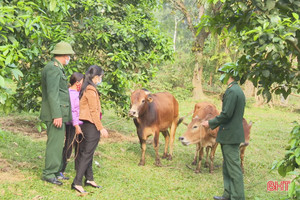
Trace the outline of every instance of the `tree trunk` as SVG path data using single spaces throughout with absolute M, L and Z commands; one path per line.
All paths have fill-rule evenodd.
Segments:
M 195 66 L 194 70 L 192 83 L 194 88 L 193 91 L 193 98 L 197 100 L 205 96 L 204 95 L 202 85 L 202 79 L 203 67 L 202 60 L 203 56 L 202 52 L 195 52 Z
M 177 25 L 178 23 L 176 15 L 174 20 L 175 22 L 174 27 L 174 31 L 173 42 L 174 46 L 173 47 L 175 53 L 176 50 L 176 44 L 177 30 Z
M 210 73 L 209 82 L 209 86 L 212 87 L 212 86 L 213 82 L 212 84 L 213 80 L 213 73 Z
M 246 98 L 253 97 L 255 94 L 255 88 L 252 82 L 248 80 L 247 79 L 244 85 L 244 91 Z

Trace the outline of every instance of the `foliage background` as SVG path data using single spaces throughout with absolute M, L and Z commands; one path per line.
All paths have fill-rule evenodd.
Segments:
M 100 89 L 103 96 L 104 105 L 115 107 L 118 113 L 124 114 L 123 109 L 127 109 L 129 105 L 127 96 L 130 88 L 144 85 L 153 75 L 157 69 L 156 64 L 171 58 L 172 54 L 171 41 L 160 32 L 151 12 L 151 9 L 157 6 L 156 1 L 107 1 L 103 0 L 91 1 L 71 1 L 67 0 L 59 1 L 54 0 L 46 1 L 37 0 L 31 1 L 1 1 L 0 6 L 1 15 L 0 26 L 0 88 L 1 92 L 0 99 L 0 107 L 8 113 L 16 107 L 21 110 L 32 111 L 39 111 L 41 98 L 40 79 L 39 75 L 42 67 L 50 60 L 50 51 L 57 42 L 64 40 L 72 44 L 76 54 L 71 63 L 65 68 L 68 75 L 75 71 L 84 72 L 91 64 L 99 64 L 106 72 L 104 83 Z M 12 90 L 9 84 L 17 83 L 16 90 Z

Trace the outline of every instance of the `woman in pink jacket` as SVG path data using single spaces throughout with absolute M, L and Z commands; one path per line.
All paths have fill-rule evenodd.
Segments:
M 64 176 L 64 172 L 66 168 L 69 159 L 72 153 L 73 147 L 75 148 L 75 157 L 77 154 L 78 144 L 76 140 L 76 138 L 80 137 L 81 132 L 82 133 L 80 125 L 83 123 L 79 119 L 79 94 L 83 80 L 84 75 L 78 72 L 74 72 L 71 76 L 69 82 L 71 86 L 69 88 L 69 92 L 71 105 L 72 117 L 72 121 L 67 123 L 66 124 L 66 134 L 65 143 L 63 151 L 63 164 L 62 169 L 60 173 L 60 176 L 56 177 L 59 179 L 63 179 L 68 180 L 69 178 Z M 75 160 L 75 170 L 77 164 Z

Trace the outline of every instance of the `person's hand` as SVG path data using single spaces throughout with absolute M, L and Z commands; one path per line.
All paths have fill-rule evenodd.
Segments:
M 82 133 L 82 131 L 79 125 L 75 125 L 75 134 L 78 135 Z
M 61 128 L 62 126 L 62 118 L 54 118 L 53 121 L 53 125 L 58 128 Z
M 204 121 L 200 124 L 206 128 L 209 128 L 209 122 L 208 121 Z
M 102 137 L 107 138 L 108 137 L 108 133 L 106 129 L 104 128 L 100 130 L 101 134 Z

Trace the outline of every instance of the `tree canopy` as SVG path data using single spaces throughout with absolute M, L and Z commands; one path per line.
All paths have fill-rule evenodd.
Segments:
M 171 41 L 160 32 L 151 12 L 157 5 L 155 1 L 137 0 L 133 1 L 103 0 L 87 1 L 73 0 L 27 0 L 21 1 L 14 0 L 10 1 L 1 1 L 0 7 L 0 105 L 7 113 L 17 105 L 19 109 L 30 111 L 38 111 L 40 107 L 41 94 L 40 85 L 40 69 L 50 60 L 50 52 L 56 43 L 63 40 L 71 43 L 76 54 L 66 69 L 68 75 L 75 71 L 83 72 L 92 64 L 100 65 L 105 71 L 104 83 L 100 89 L 106 104 L 118 108 L 120 112 L 125 111 L 129 104 L 127 91 L 135 85 L 141 86 L 151 78 L 156 70 L 155 64 L 171 58 L 173 53 Z
M 286 98 L 293 90 L 300 93 L 300 86 L 299 82 L 300 78 L 300 65 L 299 61 L 300 49 L 299 41 L 300 37 L 300 22 L 299 18 L 300 8 L 300 2 L 291 0 L 276 0 L 278 1 L 268 0 L 264 1 L 260 0 L 237 1 L 231 0 L 222 0 L 222 4 L 218 1 L 210 1 L 222 5 L 220 10 L 216 12 L 214 16 L 204 16 L 198 26 L 199 32 L 205 27 L 216 33 L 227 33 L 231 40 L 231 44 L 239 47 L 240 55 L 237 59 L 237 64 L 242 75 L 241 80 L 242 84 L 247 79 L 253 82 L 254 86 L 261 87 L 259 91 L 270 100 L 272 91 L 277 94 L 281 94 Z

